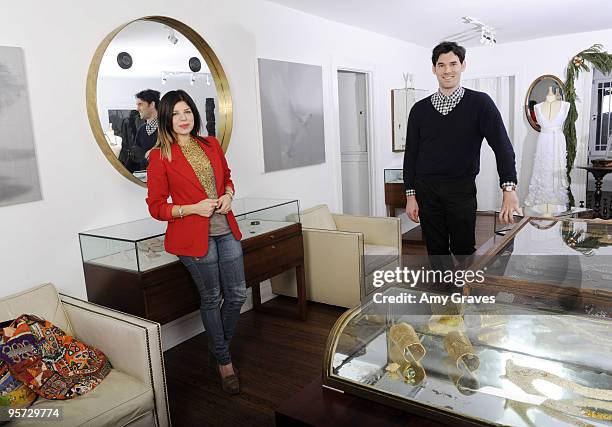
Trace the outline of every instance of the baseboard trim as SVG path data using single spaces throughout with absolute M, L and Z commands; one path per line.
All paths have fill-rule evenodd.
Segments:
M 180 318 L 168 323 L 162 325 L 161 329 L 162 339 L 162 348 L 164 352 L 192 338 L 205 331 L 200 315 L 200 311 L 195 311 Z M 276 297 L 278 295 L 272 294 L 271 281 L 267 280 L 260 284 L 262 304 Z M 253 308 L 252 290 L 249 287 L 247 290 L 247 299 L 241 310 L 241 314 Z

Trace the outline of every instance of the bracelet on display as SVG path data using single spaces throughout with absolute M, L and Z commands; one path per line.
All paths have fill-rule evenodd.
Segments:
M 462 370 L 462 363 L 469 371 L 474 371 L 478 369 L 480 362 L 470 341 L 467 335 L 459 331 L 453 331 L 444 337 L 443 342 L 444 347 L 448 354 L 455 362 L 458 369 Z
M 471 371 L 467 369 L 457 367 L 455 360 L 450 357 L 446 357 L 443 362 L 447 373 L 447 375 L 458 391 L 464 395 L 473 395 L 480 387 L 479 381 Z
M 400 323 L 391 327 L 388 332 L 388 359 L 392 362 L 387 365 L 387 369 L 393 373 L 399 373 L 406 383 L 415 386 L 421 383 L 426 378 L 426 373 L 423 367 L 419 362 L 425 355 L 426 351 L 413 327 L 406 323 Z
M 412 326 L 406 323 L 400 323 L 392 326 L 389 330 L 389 338 L 393 347 L 401 353 L 395 358 L 403 358 L 405 352 L 409 352 L 413 359 L 418 362 L 420 360 L 425 356 L 426 351 L 414 329 Z
M 464 331 L 466 327 L 463 320 L 463 316 L 459 315 L 441 315 L 433 314 L 428 321 L 428 329 L 432 334 L 444 336 L 453 331 L 459 330 L 460 331 Z

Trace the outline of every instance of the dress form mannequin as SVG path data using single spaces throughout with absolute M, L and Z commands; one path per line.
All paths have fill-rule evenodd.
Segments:
M 114 131 L 110 122 L 109 127 L 105 134 L 105 138 L 107 141 L 115 156 L 118 157 L 121 150 L 122 144 L 122 138 L 114 134 Z
M 553 90 L 552 85 L 549 89 L 548 93 L 544 102 L 540 104 L 543 112 L 550 121 L 559 113 L 561 106 L 561 102 L 557 98 Z
M 569 202 L 567 192 L 568 184 L 566 174 L 566 143 L 563 131 L 563 124 L 569 111 L 569 103 L 557 99 L 552 87 L 549 87 L 548 93 L 544 102 L 535 105 L 534 110 L 541 128 L 538 138 L 532 176 L 525 204 L 530 215 L 551 216 L 566 210 Z

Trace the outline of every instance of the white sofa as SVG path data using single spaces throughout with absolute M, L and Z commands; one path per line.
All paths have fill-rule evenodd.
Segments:
M 399 218 L 357 216 L 331 213 L 326 205 L 318 205 L 299 213 L 303 229 L 305 260 L 305 274 L 308 300 L 344 307 L 354 307 L 373 292 L 371 273 L 378 268 L 394 268 L 401 265 L 401 227 Z M 296 296 L 295 278 L 287 274 L 283 274 L 272 279 L 272 291 L 277 294 Z
M 32 408 L 63 408 L 63 421 L 54 424 L 65 426 L 96 426 L 165 427 L 171 425 L 163 361 L 160 324 L 109 309 L 68 296 L 58 294 L 54 286 L 49 283 L 0 299 L 0 321 L 11 320 L 24 313 L 37 315 L 51 322 L 69 334 L 89 345 L 96 347 L 105 353 L 113 367 L 109 374 L 94 390 L 82 396 L 67 400 L 48 400 L 38 397 Z M 36 426 L 47 425 L 39 419 L 19 420 L 17 426 Z

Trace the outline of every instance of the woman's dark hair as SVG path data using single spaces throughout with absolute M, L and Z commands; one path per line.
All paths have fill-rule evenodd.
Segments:
M 188 105 L 192 112 L 194 121 L 194 126 L 190 133 L 194 137 L 198 137 L 202 126 L 200 114 L 193 99 L 183 90 L 174 90 L 166 93 L 161 99 L 158 108 L 158 140 L 156 146 L 160 146 L 162 156 L 171 160 L 171 144 L 177 141 L 173 129 L 173 111 L 175 106 L 178 102 L 183 101 Z
M 432 64 L 435 66 L 438 60 L 439 56 L 446 53 L 453 52 L 459 59 L 461 64 L 464 62 L 466 51 L 466 49 L 454 42 L 444 41 L 435 46 L 432 52 Z
M 146 89 L 139 92 L 135 94 L 135 97 L 144 101 L 148 103 L 154 102 L 155 103 L 155 107 L 158 108 L 160 100 L 160 92 L 155 90 L 150 89 Z

